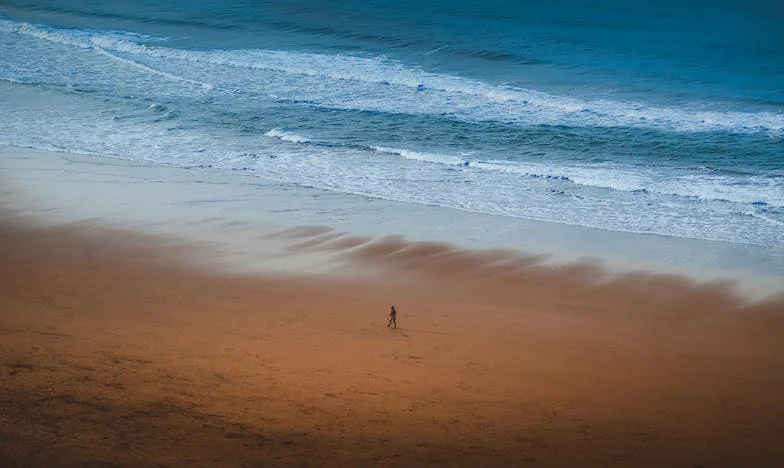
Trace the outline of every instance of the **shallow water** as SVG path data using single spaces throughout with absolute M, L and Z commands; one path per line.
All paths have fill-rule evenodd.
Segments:
M 595 228 L 775 247 L 784 246 L 784 38 L 780 31 L 784 9 L 773 2 L 691 2 L 688 7 L 669 1 L 642 6 L 614 1 L 586 2 L 561 0 L 542 2 L 451 2 L 434 6 L 420 2 L 188 2 L 166 1 L 120 2 L 3 2 L 0 7 L 0 143 L 184 166 L 204 166 L 207 172 L 241 172 L 265 179 L 396 201 Z
M 447 208 L 389 201 L 270 181 L 240 173 L 222 173 L 199 167 L 184 168 L 82 155 L 0 146 L 0 213 L 11 213 L 32 223 L 48 225 L 107 226 L 136 230 L 171 240 L 171 246 L 192 246 L 188 253 L 208 267 L 235 272 L 287 274 L 356 274 L 355 267 L 342 256 L 358 244 L 379 241 L 449 244 L 459 249 L 490 251 L 512 260 L 522 255 L 543 266 L 556 267 L 576 262 L 601 267 L 609 274 L 638 271 L 678 275 L 689 281 L 723 281 L 723 288 L 753 299 L 783 292 L 781 279 L 784 275 L 784 248 L 761 246 L 612 231 L 510 217 L 466 212 Z M 296 232 L 334 241 L 332 249 L 301 249 L 294 246 L 311 240 L 277 233 Z

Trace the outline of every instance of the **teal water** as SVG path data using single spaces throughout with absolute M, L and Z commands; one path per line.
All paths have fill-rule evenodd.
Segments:
M 517 2 L 306 1 L 136 2 L 92 1 L 0 1 L 0 143 L 233 172 L 367 196 L 606 229 L 784 247 L 784 29 L 784 6 L 768 1 L 635 2 L 558 0 Z

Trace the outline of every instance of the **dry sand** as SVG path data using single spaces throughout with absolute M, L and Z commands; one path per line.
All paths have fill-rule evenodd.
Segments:
M 277 466 L 684 466 L 784 466 L 784 299 L 743 306 L 726 284 L 697 285 L 678 278 L 638 274 L 608 280 L 589 264 L 554 269 L 507 252 L 466 252 L 435 244 L 407 244 L 397 239 L 356 239 L 314 229 L 299 229 L 279 234 L 298 239 L 298 248 L 340 252 L 369 274 L 365 279 L 252 277 L 220 275 L 190 267 L 181 257 L 190 249 L 174 249 L 137 234 L 80 225 L 33 229 L 5 217 L 0 227 L 0 462 L 4 466 Z M 400 329 L 387 329 L 384 318 L 391 303 L 396 304 Z

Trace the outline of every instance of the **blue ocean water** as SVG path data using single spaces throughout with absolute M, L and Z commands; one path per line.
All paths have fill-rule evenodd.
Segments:
M 321 1 L 185 1 L 181 0 L 105 1 L 0 0 L 0 143 L 224 171 L 380 198 L 607 229 L 770 246 L 784 246 L 784 28 L 784 3 L 761 0 L 623 2 L 614 0 L 470 1 L 431 2 L 363 0 Z

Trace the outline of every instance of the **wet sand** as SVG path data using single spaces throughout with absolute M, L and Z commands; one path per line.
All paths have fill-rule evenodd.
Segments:
M 6 214 L 0 226 L 0 453 L 3 466 L 635 466 L 784 466 L 784 298 L 748 304 L 731 295 L 727 283 L 697 284 L 680 278 L 642 274 L 608 278 L 590 263 L 557 268 L 505 251 L 462 251 L 437 243 L 409 244 L 397 238 L 371 239 L 346 237 L 326 230 L 302 228 L 279 233 L 301 250 L 327 251 L 341 256 L 364 277 L 227 275 L 190 264 L 194 246 L 177 247 L 139 234 L 83 224 L 33 228 Z M 388 329 L 384 318 L 391 303 L 398 309 L 398 330 Z

